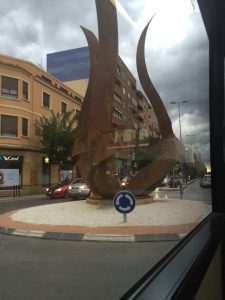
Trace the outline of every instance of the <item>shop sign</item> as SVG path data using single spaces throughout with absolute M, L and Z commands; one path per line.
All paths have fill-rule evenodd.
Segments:
M 21 161 L 23 158 L 23 156 L 13 155 L 0 155 L 0 161 Z

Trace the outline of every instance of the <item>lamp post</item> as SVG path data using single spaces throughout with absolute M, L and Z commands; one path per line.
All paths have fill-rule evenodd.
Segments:
M 173 101 L 169 103 L 173 104 L 177 104 L 178 106 L 179 120 L 179 129 L 180 141 L 182 144 L 182 137 L 181 124 L 180 109 L 181 104 L 185 104 L 189 102 L 185 100 L 186 101 Z
M 192 152 L 192 143 L 193 145 L 192 141 L 192 137 L 197 136 L 194 134 L 187 134 L 186 136 L 190 137 L 190 142 L 191 150 Z
M 182 138 L 181 121 L 180 110 L 181 104 L 185 104 L 189 102 L 185 100 L 183 101 L 173 101 L 169 103 L 173 104 L 177 104 L 178 108 L 179 124 L 179 129 L 180 141 L 182 144 Z M 180 196 L 182 200 L 183 192 L 183 184 L 182 186 L 183 180 L 183 174 L 184 172 L 183 167 L 183 163 L 182 154 L 180 158 L 181 171 L 182 181 L 180 183 Z
M 191 156 L 191 160 L 190 164 L 192 168 L 194 167 L 195 159 L 194 160 L 193 148 L 192 137 L 197 136 L 194 134 L 187 134 L 186 136 L 190 137 L 190 142 Z

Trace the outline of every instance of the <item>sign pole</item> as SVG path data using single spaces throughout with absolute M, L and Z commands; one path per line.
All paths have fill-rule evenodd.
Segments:
M 123 223 L 127 223 L 127 214 L 123 214 Z

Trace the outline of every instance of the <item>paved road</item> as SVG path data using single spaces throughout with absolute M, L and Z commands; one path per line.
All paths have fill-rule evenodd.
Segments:
M 134 243 L 83 242 L 48 240 L 10 236 L 0 234 L 0 280 L 1 284 L 0 293 L 0 299 L 9 300 L 48 300 L 52 299 L 57 300 L 61 299 L 65 300 L 97 300 L 106 300 L 117 299 L 134 283 L 169 251 L 177 242 Z M 45 199 L 27 200 L 0 201 L 0 213 L 20 208 L 43 204 L 52 202 Z
M 205 203 L 211 203 L 211 189 L 209 188 L 201 188 L 199 185 L 199 180 L 196 181 L 189 185 L 184 189 L 183 199 L 188 200 L 201 201 Z M 180 197 L 180 192 L 178 191 L 157 191 L 159 192 L 154 192 L 153 195 L 160 198 L 168 198 L 179 199 Z
M 184 193 L 183 198 L 189 200 L 201 201 L 205 203 L 211 203 L 211 189 L 209 188 L 203 188 L 199 186 L 199 180 L 188 186 L 187 187 L 184 191 Z
M 10 211 L 25 208 L 35 206 L 44 205 L 54 203 L 58 203 L 66 201 L 63 199 L 51 200 L 46 197 L 33 199 L 34 198 L 28 199 L 30 198 L 25 199 L 21 198 L 17 197 L 19 198 L 10 198 L 7 200 L 1 200 L 1 197 L 0 200 L 0 214 L 2 214 L 8 211 Z

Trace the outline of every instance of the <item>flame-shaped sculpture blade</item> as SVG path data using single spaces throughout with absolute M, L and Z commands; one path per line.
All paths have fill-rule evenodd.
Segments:
M 171 122 L 163 103 L 152 83 L 148 75 L 144 55 L 144 50 L 146 35 L 149 23 L 145 28 L 140 38 L 137 51 L 137 65 L 140 81 L 147 96 L 151 102 L 158 120 L 161 135 L 161 139 L 149 139 L 152 141 L 147 147 L 139 145 L 139 139 L 138 132 L 132 123 L 124 125 L 124 129 L 112 127 L 112 117 L 114 93 L 114 89 L 118 56 L 118 35 L 116 9 L 114 1 L 104 0 L 96 0 L 96 6 L 98 19 L 99 41 L 92 32 L 87 29 L 82 28 L 88 42 L 91 64 L 89 82 L 87 90 L 82 106 L 78 127 L 78 134 L 74 151 L 74 155 L 78 157 L 77 162 L 80 173 L 92 191 L 104 198 L 111 198 L 120 188 L 119 180 L 117 176 L 108 176 L 108 162 L 118 157 L 126 155 L 129 157 L 130 150 L 135 156 L 135 161 L 140 156 L 146 156 L 145 164 L 129 183 L 129 190 L 135 194 L 136 196 L 146 194 L 155 188 L 174 166 L 179 157 L 182 146 L 173 133 Z M 115 144 L 115 137 L 127 132 L 126 130 L 131 131 L 131 135 L 136 136 L 136 140 L 128 145 L 121 142 L 118 148 Z
M 98 20 L 99 40 L 98 42 L 93 33 L 86 29 L 82 28 L 86 36 L 88 42 L 90 55 L 91 66 L 89 82 L 87 90 L 82 107 L 78 128 L 78 134 L 76 142 L 74 155 L 78 156 L 78 167 L 82 176 L 90 187 L 92 191 L 101 195 L 108 195 L 110 191 L 116 192 L 119 188 L 119 184 L 118 180 L 110 180 L 105 176 L 106 170 L 106 166 L 104 162 L 111 156 L 115 154 L 115 150 L 107 150 L 108 145 L 113 143 L 112 116 L 113 98 L 114 86 L 117 62 L 118 54 L 118 40 L 117 23 L 116 8 L 109 0 L 96 0 L 96 5 Z
M 148 74 L 147 68 L 146 65 L 144 52 L 146 36 L 149 25 L 153 18 L 152 18 L 146 26 L 143 31 L 140 37 L 137 49 L 136 59 L 138 75 L 140 80 L 140 82 L 148 98 L 149 99 L 154 110 L 157 118 L 162 138 L 174 137 L 174 133 L 173 133 L 171 121 L 169 117 L 165 107 Z

